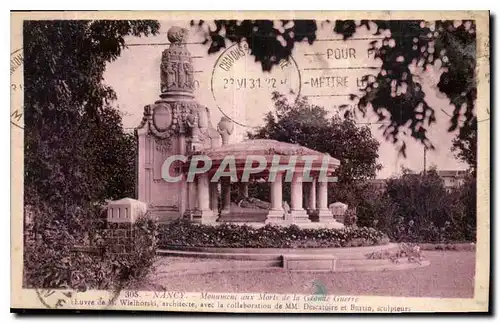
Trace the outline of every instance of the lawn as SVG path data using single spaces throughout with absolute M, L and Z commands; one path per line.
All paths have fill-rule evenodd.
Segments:
M 168 290 L 195 292 L 207 291 L 214 292 L 231 292 L 242 293 L 249 292 L 294 293 L 309 294 L 314 292 L 314 284 L 319 282 L 325 287 L 328 294 L 347 295 L 400 296 L 423 297 L 472 298 L 474 290 L 475 252 L 469 251 L 425 251 L 424 256 L 431 261 L 428 267 L 406 270 L 379 272 L 308 273 L 297 273 L 272 270 L 214 273 L 199 275 L 181 275 L 173 277 L 156 277 L 152 276 L 150 281 L 154 281 L 154 285 L 146 284 L 140 289 L 155 289 L 162 286 Z M 178 262 L 182 260 L 173 258 L 163 258 L 160 262 Z M 231 265 L 231 261 L 226 260 L 228 267 Z M 206 261 L 201 259 L 190 261 Z

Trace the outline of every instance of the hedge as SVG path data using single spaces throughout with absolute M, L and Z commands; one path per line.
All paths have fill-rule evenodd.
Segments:
M 204 225 L 192 223 L 184 219 L 180 219 L 167 224 L 160 225 L 158 229 L 159 235 L 158 244 L 160 248 L 179 247 L 215 247 L 238 248 L 322 248 L 366 246 L 387 244 L 389 240 L 387 235 L 375 229 L 366 227 L 356 228 L 329 229 L 325 228 L 311 229 L 300 228 L 295 225 L 286 226 L 266 225 L 257 229 L 247 225 L 228 224 L 224 223 L 217 225 Z

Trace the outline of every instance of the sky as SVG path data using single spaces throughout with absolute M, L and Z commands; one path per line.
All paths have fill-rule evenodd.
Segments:
M 195 97 L 199 103 L 208 107 L 211 112 L 211 121 L 214 128 L 224 114 L 237 122 L 230 141 L 242 141 L 246 132 L 263 124 L 263 115 L 274 108 L 271 99 L 271 92 L 278 91 L 285 94 L 292 102 L 300 92 L 311 103 L 323 106 L 333 114 L 338 112 L 338 106 L 347 104 L 354 108 L 355 102 L 349 100 L 348 94 L 359 94 L 360 78 L 365 74 L 378 72 L 381 62 L 368 53 L 369 42 L 379 38 L 366 29 L 358 29 L 352 40 L 343 41 L 341 36 L 333 34 L 333 24 L 318 23 L 317 39 L 311 46 L 306 42 L 296 44 L 292 54 L 293 60 L 288 64 L 281 64 L 270 72 L 263 72 L 260 63 L 256 63 L 246 50 L 228 42 L 225 50 L 212 54 L 207 53 L 209 45 L 203 45 L 204 31 L 189 27 L 189 21 L 160 21 L 161 26 L 160 33 L 154 37 L 126 37 L 127 48 L 116 61 L 109 63 L 104 74 L 104 81 L 116 91 L 118 99 L 115 104 L 123 114 L 123 126 L 130 131 L 141 123 L 144 106 L 159 100 L 160 86 L 160 62 L 162 51 L 168 48 L 167 30 L 173 25 L 189 29 L 187 46 L 193 57 L 196 84 Z M 446 97 L 436 89 L 440 73 L 438 66 L 429 72 L 416 72 L 426 94 L 427 103 L 435 109 L 437 123 L 428 128 L 428 135 L 436 149 L 427 151 L 427 167 L 436 167 L 441 170 L 467 169 L 466 165 L 455 159 L 450 150 L 455 133 L 449 133 L 450 117 L 453 108 Z M 361 125 L 369 126 L 374 137 L 380 142 L 378 162 L 384 166 L 377 174 L 377 178 L 386 178 L 398 174 L 403 166 L 420 172 L 424 165 L 424 146 L 409 136 L 406 140 L 407 148 L 407 158 L 400 155 L 396 146 L 385 139 L 374 114 L 369 112 L 364 118 L 358 114 L 356 121 Z

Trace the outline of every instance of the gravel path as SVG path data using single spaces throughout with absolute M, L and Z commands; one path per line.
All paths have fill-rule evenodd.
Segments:
M 163 285 L 168 290 L 195 292 L 205 291 L 216 292 L 235 292 L 310 293 L 314 291 L 313 283 L 321 283 L 326 289 L 329 294 L 426 297 L 455 297 L 468 298 L 473 297 L 474 288 L 475 252 L 467 251 L 425 251 L 424 256 L 432 262 L 428 267 L 406 270 L 379 272 L 310 273 L 292 273 L 281 270 L 271 270 L 236 272 L 214 273 L 199 275 L 180 275 L 175 277 L 151 278 L 152 284 L 146 284 L 142 289 L 157 289 L 151 286 Z M 164 257 L 158 263 L 159 269 L 165 264 L 175 262 L 213 261 L 213 259 L 202 260 L 193 258 Z M 230 267 L 232 261 L 226 261 Z

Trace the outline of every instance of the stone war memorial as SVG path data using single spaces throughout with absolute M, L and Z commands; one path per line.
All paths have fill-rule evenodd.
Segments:
M 291 224 L 314 226 L 342 227 L 341 223 L 336 222 L 328 208 L 327 199 L 327 181 L 317 181 L 323 167 L 330 176 L 340 164 L 338 160 L 319 152 L 297 145 L 271 140 L 248 140 L 228 145 L 228 138 L 231 134 L 233 125 L 229 118 L 223 117 L 214 129 L 209 109 L 197 101 L 193 94 L 193 64 L 191 55 L 184 44 L 185 30 L 173 27 L 169 32 L 170 47 L 163 52 L 160 70 L 161 80 L 161 90 L 160 99 L 144 108 L 144 116 L 136 131 L 138 142 L 137 181 L 137 199 L 146 204 L 150 213 L 163 223 L 184 216 L 198 223 L 231 222 L 235 219 L 256 225 L 260 223 Z M 250 199 L 247 186 L 250 181 L 264 181 L 270 186 L 270 205 L 261 200 L 260 208 L 242 207 L 231 203 L 231 182 L 239 182 L 245 198 Z M 186 165 L 201 155 L 211 160 L 211 167 L 203 173 L 196 174 L 192 182 L 186 181 L 189 169 L 175 161 L 164 168 L 165 161 L 173 155 L 186 157 Z M 291 193 L 290 210 L 286 213 L 282 197 L 283 182 L 289 169 L 291 180 Z M 234 156 L 234 173 L 217 174 L 226 156 Z M 252 159 L 247 164 L 248 156 L 257 156 L 258 161 L 264 160 L 266 165 L 259 170 Z M 182 180 L 171 182 L 165 180 L 163 170 L 171 177 L 180 176 Z M 303 205 L 304 185 L 309 185 L 307 205 Z M 306 167 L 312 180 L 308 182 L 303 181 L 303 174 Z M 244 171 L 245 167 L 252 169 L 252 173 L 245 176 Z M 318 157 L 316 161 L 308 162 L 309 157 Z M 324 167 L 324 157 L 328 159 Z M 289 161 L 295 161 L 292 167 Z M 273 164 L 273 160 L 280 160 Z
M 428 265 L 428 261 L 410 256 L 414 252 L 418 252 L 409 247 L 404 250 L 387 240 L 375 238 L 368 245 L 355 235 L 377 235 L 377 231 L 370 228 L 357 228 L 354 220 L 343 220 L 344 214 L 356 219 L 348 205 L 338 202 L 328 205 L 328 184 L 335 181 L 334 173 L 341 161 L 327 154 L 294 144 L 267 139 L 246 140 L 230 143 L 230 137 L 234 129 L 233 121 L 224 115 L 214 128 L 209 109 L 194 98 L 193 59 L 186 46 L 187 30 L 174 26 L 168 30 L 169 47 L 162 52 L 160 71 L 161 92 L 157 101 L 144 107 L 143 119 L 135 130 L 138 141 L 136 199 L 128 198 L 110 202 L 107 208 L 108 221 L 113 229 L 128 229 L 141 216 L 145 215 L 164 225 L 175 226 L 178 220 L 188 221 L 189 225 L 213 226 L 228 225 L 243 226 L 256 230 L 267 228 L 298 228 L 304 236 L 297 248 L 278 248 L 274 243 L 261 247 L 250 245 L 251 248 L 219 248 L 197 242 L 197 237 L 187 236 L 180 242 L 164 246 L 160 253 L 167 256 L 209 257 L 239 259 L 266 260 L 269 266 L 301 271 L 341 271 L 401 269 Z M 314 230 L 334 230 L 327 233 L 342 241 L 350 238 L 349 246 L 358 248 L 331 248 L 333 243 L 326 241 L 326 249 L 314 241 L 314 235 L 323 233 Z M 249 183 L 268 187 L 268 200 L 257 199 L 249 194 Z M 285 185 L 290 185 L 290 201 L 286 201 L 283 194 Z M 391 259 L 402 255 L 409 258 L 402 262 Z M 129 235 L 129 243 L 133 244 L 133 235 Z M 193 239 L 196 249 L 192 251 Z M 240 196 L 234 201 L 233 195 Z

